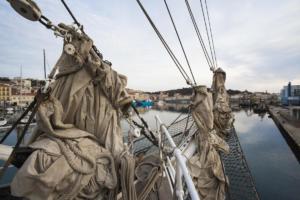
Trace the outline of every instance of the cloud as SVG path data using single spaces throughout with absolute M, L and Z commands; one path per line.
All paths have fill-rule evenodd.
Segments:
M 227 71 L 228 83 L 228 88 L 278 92 L 283 85 L 292 80 L 299 84 L 300 64 L 300 20 L 300 4 L 298 0 L 276 1 L 265 1 L 253 0 L 239 1 L 235 0 L 221 1 L 208 1 L 216 49 L 219 65 Z M 74 0 L 68 2 L 73 12 L 84 25 L 86 31 L 92 38 L 106 59 L 110 60 L 116 70 L 128 77 L 128 86 L 132 88 L 141 89 L 149 91 L 186 87 L 185 83 L 149 24 L 139 8 L 135 1 L 123 1 L 119 0 L 103 1 L 86 1 Z M 19 76 L 20 70 L 20 65 L 23 65 L 23 75 L 29 77 L 42 78 L 43 73 L 42 62 L 42 48 L 46 49 L 49 68 L 53 66 L 62 50 L 62 40 L 54 38 L 51 32 L 40 25 L 23 19 L 14 12 L 6 1 L 0 1 L 0 17 L 5 20 L 0 20 L 0 62 L 1 76 Z M 212 75 L 205 61 L 201 48 L 194 31 L 185 6 L 184 1 L 169 1 L 168 2 L 192 66 L 198 84 L 205 84 L 210 86 Z M 153 19 L 183 65 L 187 67 L 174 31 L 162 1 L 155 0 L 153 1 L 143 1 Z M 36 0 L 45 15 L 55 23 L 64 22 L 70 24 L 72 20 L 60 2 L 48 0 Z M 190 1 L 204 38 L 205 34 L 198 1 Z

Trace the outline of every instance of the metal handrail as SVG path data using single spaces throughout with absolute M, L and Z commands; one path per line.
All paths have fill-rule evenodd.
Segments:
M 163 131 L 171 146 L 174 150 L 173 149 L 173 154 L 176 159 L 177 168 L 181 170 L 178 170 L 178 173 L 182 173 L 183 176 L 187 186 L 190 196 L 192 200 L 200 200 L 199 196 L 191 177 L 187 167 L 186 164 L 186 159 L 183 155 L 181 151 L 176 145 L 171 136 L 166 126 L 161 122 L 160 118 L 156 115 L 155 117 L 160 125 L 162 131 Z M 179 192 L 175 194 L 180 198 L 178 199 L 182 199 L 181 192 L 182 191 L 177 191 Z M 176 178 L 179 176 L 175 176 Z

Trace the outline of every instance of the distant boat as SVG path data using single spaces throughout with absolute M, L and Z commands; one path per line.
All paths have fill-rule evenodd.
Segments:
M 9 107 L 7 108 L 6 109 L 6 114 L 10 115 L 14 114 L 14 109 L 10 107 Z
M 136 107 L 144 107 L 144 108 L 148 107 L 152 107 L 153 105 L 153 101 L 149 99 L 147 100 L 134 100 L 132 103 L 133 106 Z
M 7 120 L 5 118 L 1 117 L 0 118 L 0 126 L 3 126 L 7 124 Z
M 158 106 L 162 106 L 166 103 L 162 100 L 159 100 L 157 103 Z

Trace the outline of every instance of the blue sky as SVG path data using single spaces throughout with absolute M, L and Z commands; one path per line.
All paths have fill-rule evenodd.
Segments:
M 219 65 L 227 72 L 227 87 L 232 89 L 279 92 L 280 88 L 289 81 L 300 85 L 300 0 L 228 0 L 224 1 L 212 0 L 207 0 L 211 19 L 217 56 Z M 96 45 L 103 54 L 104 58 L 111 61 L 114 69 L 128 77 L 128 87 L 141 90 L 152 91 L 186 87 L 185 83 L 141 11 L 135 0 L 66 0 L 74 13 L 84 26 L 86 31 L 93 39 Z M 48 71 L 54 66 L 62 50 L 62 39 L 55 37 L 51 31 L 47 30 L 38 23 L 25 20 L 12 10 L 7 1 L 0 1 L 0 76 L 7 76 L 12 77 L 20 75 L 20 66 L 23 65 L 23 77 L 43 78 L 43 64 L 42 49 L 46 48 Z M 211 85 L 212 75 L 206 63 L 183 0 L 169 0 L 168 2 L 189 57 L 198 84 Z M 184 59 L 162 0 L 142 0 L 160 30 L 183 65 Z M 59 0 L 35 0 L 45 15 L 55 23 L 63 22 L 69 24 L 73 22 Z M 204 25 L 201 17 L 199 0 L 190 0 L 191 5 L 203 36 L 205 38 Z

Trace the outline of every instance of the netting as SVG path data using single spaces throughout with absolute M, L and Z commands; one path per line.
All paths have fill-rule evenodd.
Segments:
M 197 130 L 197 128 L 191 116 L 185 116 L 184 118 L 178 119 L 174 122 L 167 126 L 170 133 L 175 143 L 178 147 L 180 147 L 185 144 L 187 140 L 191 138 L 191 137 Z M 148 140 L 144 137 L 141 137 L 135 140 L 134 141 L 134 154 L 137 155 L 141 153 L 146 154 L 152 153 L 157 151 L 159 150 L 157 146 L 155 146 Z M 163 137 L 162 140 L 165 148 L 167 149 L 171 146 L 170 145 L 167 139 Z
M 227 199 L 236 200 L 252 200 L 259 199 L 253 180 L 240 144 L 235 129 L 232 129 L 230 136 L 226 140 L 230 148 L 230 153 L 227 155 L 221 154 L 222 161 L 224 166 L 225 173 L 229 180 L 229 186 L 228 190 Z M 168 130 L 172 136 L 174 141 L 179 148 L 185 145 L 198 130 L 191 116 L 188 116 L 183 118 L 179 119 L 172 123 L 168 126 Z M 136 155 L 140 153 L 148 154 L 153 152 L 158 151 L 158 147 L 151 144 L 146 138 L 142 137 L 134 141 L 135 151 L 134 151 Z M 168 141 L 163 138 L 164 144 L 165 146 L 169 146 Z M 188 194 L 185 199 L 189 199 Z
M 259 199 L 259 197 L 255 187 L 254 182 L 251 175 L 250 169 L 249 169 L 244 155 L 236 133 L 235 129 L 232 129 L 230 136 L 226 140 L 226 141 L 230 147 L 230 153 L 227 155 L 221 153 L 221 156 L 225 171 L 225 173 L 229 179 L 229 190 L 228 199 L 235 200 L 241 200 L 239 199 L 248 200 L 252 200 Z

